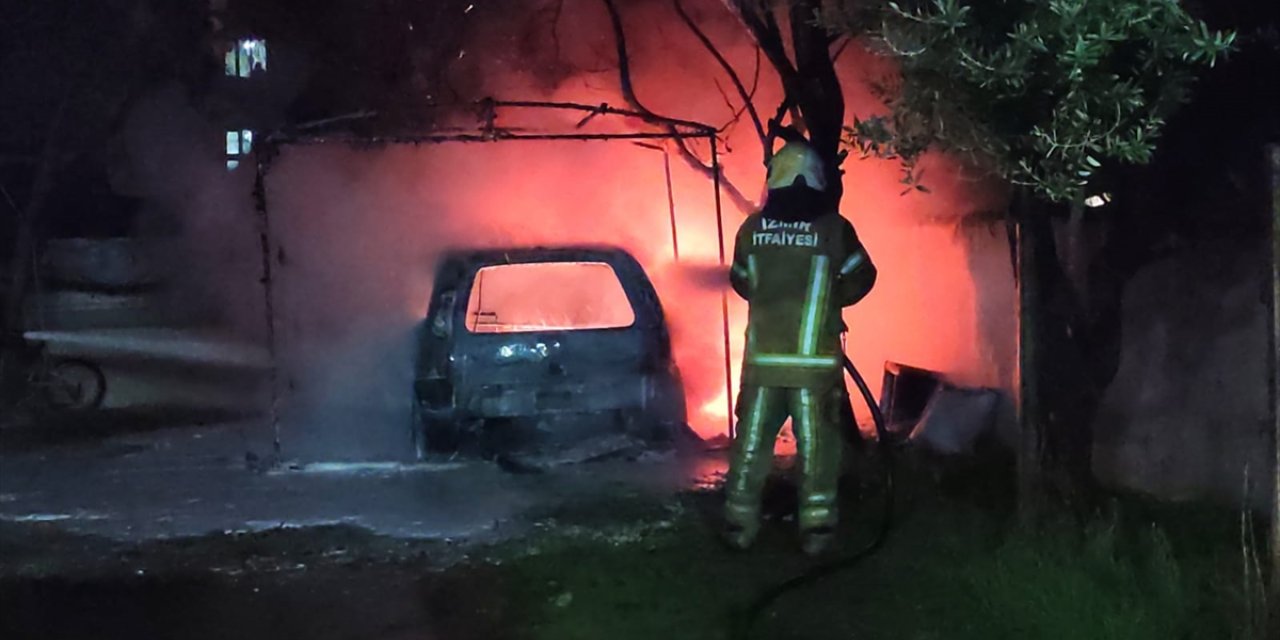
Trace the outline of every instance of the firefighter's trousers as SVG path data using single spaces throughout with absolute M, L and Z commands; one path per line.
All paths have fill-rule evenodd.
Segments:
M 799 524 L 801 532 L 835 526 L 837 518 L 836 498 L 842 445 L 838 431 L 840 394 L 838 386 L 819 389 L 748 386 L 743 385 L 737 409 L 737 432 L 733 443 L 731 464 L 726 484 L 726 518 L 730 524 L 742 528 L 751 538 L 759 528 L 762 491 L 772 466 L 775 440 L 787 417 L 791 417 L 797 448 L 797 460 L 801 477 L 799 489 Z

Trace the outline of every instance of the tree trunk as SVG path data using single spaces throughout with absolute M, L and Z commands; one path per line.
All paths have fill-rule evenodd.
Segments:
M 1041 462 L 1046 493 L 1075 509 L 1089 506 L 1094 484 L 1092 462 L 1094 423 L 1104 390 L 1110 379 L 1098 377 L 1098 355 L 1091 321 L 1092 291 L 1087 276 L 1090 259 L 1081 205 L 1071 207 L 1066 224 L 1058 227 L 1051 223 L 1046 211 L 1033 218 L 1036 264 L 1035 280 L 1039 306 L 1031 310 L 1036 321 L 1038 369 L 1041 387 L 1038 402 L 1041 424 Z
M 1270 404 L 1275 462 L 1273 470 L 1273 484 L 1270 526 L 1270 638 L 1280 637 L 1280 146 L 1273 146 L 1269 149 L 1271 182 L 1271 237 L 1272 241 L 1271 260 L 1272 283 L 1270 300 L 1271 320 L 1270 343 Z
M 1016 266 L 1015 273 L 1018 292 L 1016 309 L 1018 325 L 1018 386 L 1016 398 L 1020 432 L 1017 454 L 1017 489 L 1019 517 L 1025 522 L 1031 521 L 1043 509 L 1043 418 L 1042 413 L 1040 348 L 1042 343 L 1038 318 L 1042 308 L 1039 278 L 1039 239 L 1037 234 L 1042 233 L 1042 226 L 1033 220 L 1031 193 L 1020 187 L 1015 191 L 1011 205 L 1011 217 L 1016 225 Z
M 1086 223 L 1077 207 L 1061 230 L 1054 227 L 1050 203 L 1039 201 L 1027 190 L 1019 190 L 1011 207 L 1011 218 L 1016 224 L 1013 243 L 1018 289 L 1019 356 L 1018 371 L 1018 404 L 1021 435 L 1018 454 L 1018 482 L 1021 516 L 1031 516 L 1051 501 L 1076 510 L 1089 509 L 1094 495 L 1093 468 L 1094 423 L 1105 389 L 1115 375 L 1119 351 L 1119 284 L 1131 274 L 1130 269 L 1103 269 L 1116 283 L 1094 277 L 1096 262 L 1110 257 L 1105 251 L 1098 255 L 1086 245 Z

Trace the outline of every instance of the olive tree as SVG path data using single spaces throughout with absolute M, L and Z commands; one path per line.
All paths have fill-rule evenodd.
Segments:
M 1038 504 L 1046 488 L 1056 488 L 1065 499 L 1080 495 L 1091 480 L 1092 421 L 1103 392 L 1118 368 L 1118 332 L 1107 333 L 1106 323 L 1118 324 L 1118 285 L 1106 291 L 1117 299 L 1114 314 L 1085 314 L 1082 300 L 1092 292 L 1076 290 L 1064 275 L 1050 216 L 1065 209 L 1078 214 L 1099 173 L 1115 167 L 1149 162 L 1168 118 L 1187 99 L 1198 72 L 1220 60 L 1233 47 L 1234 33 L 1213 31 L 1174 0 L 901 0 L 884 4 L 870 44 L 897 63 L 897 72 L 882 88 L 889 114 L 854 121 L 847 131 L 847 143 L 866 155 L 901 159 L 905 183 L 924 189 L 915 165 L 931 149 L 952 154 L 1010 185 L 1008 220 L 1019 286 L 1021 439 L 1018 455 L 1018 486 L 1024 508 Z M 838 6 L 821 17 L 833 29 L 845 28 L 845 12 Z

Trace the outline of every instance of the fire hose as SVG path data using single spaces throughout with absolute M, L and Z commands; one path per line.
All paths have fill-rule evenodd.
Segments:
M 849 554 L 815 566 L 764 591 L 747 608 L 744 615 L 735 615 L 732 620 L 734 632 L 732 638 L 744 640 L 748 637 L 756 619 L 779 598 L 790 591 L 813 584 L 852 567 L 880 550 L 887 540 L 894 518 L 894 469 L 888 431 L 883 415 L 869 387 L 848 356 L 843 355 L 844 368 L 854 381 L 872 416 L 877 440 L 877 447 L 882 459 L 884 480 L 885 502 L 881 521 L 874 537 L 867 545 Z

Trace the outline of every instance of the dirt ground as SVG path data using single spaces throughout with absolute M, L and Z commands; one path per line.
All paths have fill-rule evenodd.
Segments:
M 354 526 L 303 527 L 138 543 L 64 532 L 54 523 L 6 523 L 0 526 L 0 552 L 6 560 L 0 582 L 0 630 L 4 638 L 114 638 L 137 637 L 207 638 L 484 638 L 641 637 L 668 630 L 683 638 L 728 632 L 730 610 L 723 607 L 810 563 L 795 551 L 782 513 L 757 552 L 740 556 L 720 547 L 713 532 L 715 492 L 709 489 L 662 500 L 638 496 L 561 505 L 531 517 L 534 523 L 527 534 L 488 545 L 382 536 Z M 628 620 L 620 636 L 615 625 Z
M 437 468 L 363 467 L 262 473 L 218 453 L 226 427 L 213 426 L 16 447 L 0 453 L 0 638 L 410 638 L 421 639 L 882 638 L 926 640 L 1236 638 L 1248 613 L 1239 589 L 1239 514 L 1198 507 L 1161 505 L 1126 496 L 1104 496 L 1093 513 L 1059 517 L 1031 530 L 1013 525 L 1009 460 L 930 461 L 911 455 L 899 458 L 891 535 L 881 551 L 824 579 L 787 592 L 743 627 L 753 600 L 777 583 L 823 565 L 799 555 L 794 534 L 794 493 L 785 464 L 766 495 L 768 522 L 756 549 L 738 554 L 721 547 L 715 535 L 719 502 L 716 467 L 662 459 L 579 464 L 541 474 L 512 474 L 489 462 Z M 873 538 L 885 511 L 884 468 L 876 457 L 852 457 L 842 492 L 842 555 L 857 551 Z

